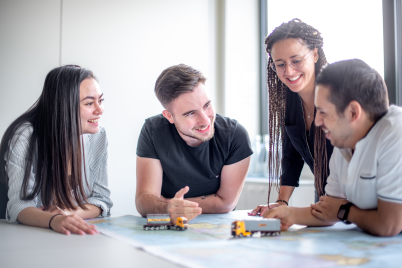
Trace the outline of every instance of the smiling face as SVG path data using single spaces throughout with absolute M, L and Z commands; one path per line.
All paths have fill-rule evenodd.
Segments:
M 354 148 L 354 137 L 353 139 L 354 133 L 353 127 L 350 123 L 347 117 L 343 115 L 339 115 L 334 104 L 329 101 L 330 88 L 326 86 L 322 85 L 317 85 L 315 93 L 315 103 L 317 111 L 315 121 L 316 126 L 322 128 L 325 133 L 326 138 L 330 140 L 332 145 L 339 148 Z
M 310 53 L 311 50 L 304 44 L 302 40 L 291 38 L 277 41 L 272 47 L 271 52 L 271 56 L 275 64 L 281 64 L 286 63 L 285 71 L 277 74 L 280 80 L 292 91 L 298 93 L 305 89 L 313 91 L 314 90 L 315 72 L 315 63 L 318 59 L 317 47 Z M 305 55 L 304 62 L 302 69 L 295 69 L 288 65 L 291 63 L 300 60 L 302 60 Z
M 81 122 L 82 134 L 96 134 L 99 130 L 99 121 L 104 110 L 103 105 L 103 96 L 98 83 L 95 79 L 89 78 L 82 81 L 80 85 L 80 112 Z
M 214 135 L 214 123 L 216 114 L 209 98 L 206 93 L 204 83 L 199 83 L 192 92 L 184 93 L 174 100 L 169 106 L 170 111 L 166 110 L 163 111 L 163 115 L 168 119 L 170 123 L 174 124 L 180 135 L 189 146 L 195 147 L 206 141 L 211 139 Z

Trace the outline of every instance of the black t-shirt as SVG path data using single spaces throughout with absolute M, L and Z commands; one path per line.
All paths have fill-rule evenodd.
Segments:
M 140 134 L 137 147 L 137 155 L 141 157 L 159 159 L 161 163 L 163 171 L 163 178 L 161 194 L 166 198 L 173 198 L 177 191 L 188 185 L 190 189 L 185 197 L 187 198 L 213 194 L 217 192 L 220 186 L 220 178 L 222 169 L 224 165 L 230 165 L 245 159 L 253 153 L 251 148 L 250 141 L 248 134 L 244 127 L 235 120 L 221 116 L 217 114 L 215 122 L 215 135 L 211 140 L 204 142 L 197 147 L 190 147 L 180 136 L 174 124 L 172 124 L 160 114 L 146 119 Z
M 314 151 L 315 123 L 315 117 L 310 128 L 310 131 L 306 131 L 303 108 L 301 98 L 299 94 L 287 89 L 287 98 L 285 118 L 285 132 L 282 149 L 283 150 L 282 171 L 282 180 L 281 185 L 299 187 L 299 178 L 305 162 L 308 166 L 314 175 L 314 160 L 323 162 L 325 159 L 314 159 Z M 327 158 L 328 175 L 329 173 L 329 162 L 333 149 L 331 142 L 327 138 L 326 142 Z M 322 178 L 322 185 L 326 186 L 326 178 Z M 324 163 L 322 165 L 324 168 Z

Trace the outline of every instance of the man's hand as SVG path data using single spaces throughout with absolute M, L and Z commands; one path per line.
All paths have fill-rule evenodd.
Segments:
M 70 233 L 74 233 L 79 235 L 92 234 L 97 234 L 98 232 L 95 227 L 94 225 L 91 225 L 87 223 L 80 217 L 76 215 L 56 215 L 52 220 L 50 224 L 51 228 L 55 231 L 66 235 L 70 235 Z
M 179 190 L 175 195 L 175 197 L 170 200 L 168 206 L 168 212 L 170 216 L 172 223 L 175 223 L 177 218 L 183 216 L 190 220 L 194 219 L 194 218 L 202 213 L 202 209 L 200 208 L 198 203 L 186 200 L 184 200 L 184 195 L 189 191 L 189 187 L 187 186 Z
M 338 198 L 327 196 L 321 196 L 319 200 L 316 204 L 312 204 L 311 206 L 312 210 L 311 212 L 313 216 L 319 219 L 323 220 L 327 222 L 336 222 L 340 220 L 337 217 L 338 212 L 341 205 L 348 203 L 349 202 L 345 199 Z
M 248 215 L 251 216 L 257 216 L 255 215 L 263 216 L 263 215 L 268 209 L 268 205 L 264 204 L 258 206 L 250 212 L 248 212 Z M 270 209 L 283 205 L 283 204 L 274 203 L 270 203 L 269 206 Z
M 276 218 L 281 220 L 281 230 L 284 231 L 286 230 L 295 223 L 295 219 L 292 207 L 284 206 L 285 205 L 281 205 L 277 207 L 272 209 L 267 210 L 263 215 L 264 218 Z

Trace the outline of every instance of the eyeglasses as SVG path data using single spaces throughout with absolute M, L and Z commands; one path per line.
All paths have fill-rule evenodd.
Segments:
M 310 50 L 308 53 L 301 58 L 294 58 L 290 61 L 286 63 L 287 62 L 284 62 L 280 61 L 275 63 L 271 63 L 270 68 L 271 66 L 272 70 L 276 72 L 277 73 L 281 73 L 285 72 L 286 66 L 286 64 L 287 64 L 294 69 L 301 69 L 304 65 L 304 59 L 314 50 Z

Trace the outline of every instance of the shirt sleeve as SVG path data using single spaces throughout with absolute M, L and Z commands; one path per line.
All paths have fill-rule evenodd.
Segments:
M 106 217 L 110 216 L 110 211 L 113 205 L 113 203 L 110 197 L 111 192 L 108 186 L 108 163 L 107 165 L 108 157 L 108 143 L 106 133 L 103 129 L 104 137 L 104 144 L 94 144 L 95 147 L 101 146 L 103 154 L 102 158 L 98 172 L 94 174 L 94 180 L 90 196 L 88 199 L 88 203 L 98 207 L 102 209 L 102 213 L 97 217 Z M 97 143 L 101 143 L 102 140 L 98 140 Z M 98 151 L 97 149 L 94 150 Z
M 151 128 L 147 122 L 148 121 L 146 121 L 143 126 L 138 140 L 136 154 L 140 157 L 150 158 L 159 159 L 158 155 L 155 149 L 153 141 L 151 135 Z
M 325 188 L 325 191 L 328 196 L 342 198 L 346 198 L 344 194 L 343 193 L 341 186 L 340 179 L 337 172 L 337 168 L 339 169 L 337 161 L 341 158 L 343 157 L 340 153 L 338 148 L 334 148 L 333 153 L 330 159 L 329 163 L 329 167 L 330 173 L 327 179 L 327 184 Z
M 230 143 L 229 155 L 225 162 L 225 165 L 230 165 L 238 162 L 248 157 L 253 154 L 253 151 L 252 151 L 250 139 L 247 131 L 241 124 L 237 123 L 235 131 L 233 137 L 231 145 Z
M 290 139 L 285 130 L 283 144 L 282 152 L 283 156 L 282 163 L 282 171 L 281 186 L 288 186 L 299 187 L 299 178 L 304 165 L 304 161 L 298 151 L 294 147 Z
M 38 196 L 31 200 L 22 200 L 20 196 L 25 172 L 26 161 L 27 153 L 29 149 L 29 141 L 33 131 L 32 127 L 25 127 L 20 131 L 16 131 L 13 138 L 11 140 L 7 159 L 6 170 L 8 177 L 8 198 L 9 200 L 7 204 L 6 214 L 6 218 L 9 223 L 17 223 L 17 218 L 20 212 L 26 208 L 31 207 L 37 207 L 38 201 Z M 29 194 L 33 189 L 35 175 L 31 167 L 31 169 L 27 191 Z
M 387 133 L 387 137 L 382 137 L 379 152 L 377 168 L 377 192 L 378 198 L 384 201 L 396 203 L 402 203 L 402 143 L 401 139 L 402 125 L 397 126 L 392 126 L 392 129 L 386 130 L 382 133 Z

